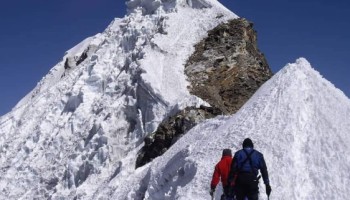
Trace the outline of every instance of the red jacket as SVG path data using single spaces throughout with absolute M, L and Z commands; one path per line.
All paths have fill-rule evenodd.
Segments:
M 221 178 L 221 180 L 223 187 L 227 186 L 228 184 L 228 178 L 232 160 L 232 156 L 223 156 L 220 161 L 219 161 L 215 167 L 215 171 L 214 171 L 211 183 L 211 187 L 213 190 L 213 188 L 215 189 Z

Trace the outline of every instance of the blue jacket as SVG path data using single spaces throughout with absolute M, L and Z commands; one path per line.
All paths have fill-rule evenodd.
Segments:
M 265 184 L 269 184 L 269 181 L 267 167 L 262 153 L 252 148 L 246 148 L 236 152 L 234 156 L 234 161 L 231 166 L 231 172 L 229 173 L 238 174 L 238 176 L 240 172 L 253 172 L 256 176 L 258 175 L 258 171 L 259 169 Z M 251 160 L 251 164 L 249 160 L 249 158 L 246 162 L 247 157 L 247 153 L 252 155 L 250 156 Z M 250 152 L 254 151 L 252 154 Z

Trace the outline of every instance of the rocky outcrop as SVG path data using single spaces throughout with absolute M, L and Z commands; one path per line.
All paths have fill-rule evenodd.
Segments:
M 191 84 L 189 88 L 191 93 L 207 101 L 210 105 L 219 109 L 225 114 L 233 114 L 246 102 L 261 85 L 273 75 L 264 56 L 257 48 L 256 32 L 253 28 L 253 24 L 242 18 L 229 21 L 228 23 L 222 24 L 209 32 L 207 37 L 195 46 L 195 53 L 189 59 L 185 67 L 185 72 Z
M 161 123 L 156 131 L 152 134 L 145 138 L 145 145 L 140 152 L 136 163 L 136 167 L 139 167 L 151 161 L 152 159 L 161 155 L 173 144 L 182 136 L 186 133 L 192 128 L 199 123 L 207 119 L 212 118 L 220 114 L 220 110 L 210 107 L 200 106 L 199 108 L 189 107 L 185 109 L 170 117 Z
M 149 162 L 154 158 L 161 155 L 179 138 L 200 122 L 216 116 L 220 114 L 232 114 L 239 110 L 243 104 L 247 101 L 260 86 L 273 75 L 264 56 L 257 48 L 256 32 L 253 28 L 253 24 L 244 19 L 236 19 L 220 25 L 208 33 L 208 37 L 204 39 L 196 45 L 194 54 L 190 57 L 185 66 L 185 72 L 191 85 L 188 88 L 192 94 L 197 96 L 209 103 L 213 107 L 209 108 L 203 106 L 199 108 L 190 107 L 163 121 L 155 132 L 145 138 L 145 145 L 140 151 L 137 159 L 136 168 Z
M 82 63 L 87 58 L 91 56 L 96 50 L 98 46 L 96 45 L 92 45 L 92 44 L 88 46 L 87 47 L 80 55 L 68 56 L 65 59 L 64 68 L 67 70 L 75 67 Z

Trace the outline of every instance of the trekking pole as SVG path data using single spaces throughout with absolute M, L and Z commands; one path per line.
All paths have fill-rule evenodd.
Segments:
M 214 200 L 214 192 L 210 194 L 211 198 L 211 200 Z

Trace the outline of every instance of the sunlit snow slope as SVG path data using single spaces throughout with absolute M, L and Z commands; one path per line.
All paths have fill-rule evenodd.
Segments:
M 115 19 L 104 32 L 88 38 L 66 52 L 61 62 L 54 66 L 50 71 L 27 96 L 22 99 L 11 112 L 0 118 L 0 199 L 93 199 L 106 184 L 115 180 L 119 181 L 114 187 L 122 183 L 118 176 L 127 176 L 134 171 L 137 150 L 141 147 L 144 137 L 156 129 L 159 123 L 170 113 L 186 106 L 197 106 L 206 102 L 189 94 L 187 88 L 188 84 L 184 72 L 184 64 L 194 50 L 194 45 L 207 35 L 207 31 L 228 20 L 237 17 L 215 0 L 131 0 L 127 2 L 129 14 L 121 19 Z
M 243 139 L 249 136 L 255 144 L 255 148 L 259 150 L 264 154 L 268 168 L 273 191 L 269 199 L 288 200 L 343 200 L 348 199 L 350 192 L 350 159 L 349 155 L 350 151 L 350 100 L 340 91 L 313 69 L 305 59 L 301 58 L 294 64 L 289 64 L 275 75 L 272 79 L 265 83 L 241 110 L 236 114 L 230 117 L 218 117 L 198 125 L 183 137 L 168 151 L 162 156 L 150 164 L 147 185 L 146 199 L 210 199 L 209 193 L 209 185 L 215 164 L 219 161 L 223 148 L 230 148 L 234 151 L 240 149 Z M 114 193 L 114 197 L 121 199 L 126 198 L 124 190 L 117 189 Z M 260 199 L 266 199 L 264 184 L 260 182 Z M 220 192 L 216 192 L 218 200 Z

